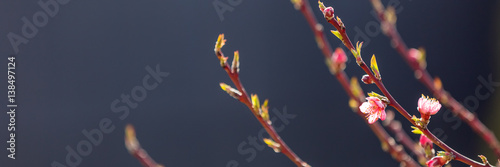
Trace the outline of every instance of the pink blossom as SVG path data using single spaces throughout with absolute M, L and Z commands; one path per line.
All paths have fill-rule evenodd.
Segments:
M 346 54 L 342 48 L 337 48 L 333 54 L 332 55 L 332 59 L 331 57 L 332 63 L 337 64 L 343 64 L 347 61 L 347 57 Z
M 440 167 L 444 165 L 448 162 L 443 156 L 436 156 L 434 157 L 425 163 L 429 167 Z
M 439 102 L 439 101 L 433 98 L 429 98 L 422 95 L 418 102 L 418 111 L 424 116 L 429 117 L 430 115 L 434 115 L 439 111 L 442 106 Z
M 422 147 L 425 148 L 428 146 L 429 146 L 431 150 L 433 147 L 433 142 L 423 134 L 421 134 L 419 142 Z
M 367 115 L 368 123 L 370 123 L 371 124 L 375 122 L 380 118 L 381 120 L 385 120 L 386 116 L 385 110 L 386 106 L 386 104 L 376 97 L 368 97 L 366 98 L 367 102 L 363 102 L 361 106 L 359 108 L 362 113 L 369 114 Z

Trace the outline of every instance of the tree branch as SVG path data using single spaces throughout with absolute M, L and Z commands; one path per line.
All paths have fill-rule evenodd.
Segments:
M 384 33 L 392 42 L 395 49 L 408 64 L 415 73 L 416 79 L 426 86 L 434 95 L 438 99 L 448 108 L 456 115 L 468 124 L 485 141 L 494 152 L 498 159 L 500 156 L 500 145 L 499 141 L 491 130 L 490 130 L 473 114 L 466 108 L 455 99 L 439 84 L 438 85 L 434 84 L 433 80 L 429 73 L 425 68 L 425 65 L 422 65 L 413 59 L 412 58 L 409 53 L 410 53 L 408 48 L 404 41 L 401 37 L 395 26 L 395 24 L 390 22 L 386 18 L 396 16 L 387 16 L 386 11 L 384 7 L 379 0 L 370 0 L 372 5 L 375 10 L 383 28 Z
M 357 106 L 352 108 L 364 121 L 370 128 L 380 141 L 384 147 L 384 151 L 388 151 L 393 157 L 395 159 L 399 162 L 406 164 L 405 166 L 419 166 L 404 150 L 401 146 L 396 144 L 393 139 L 385 130 L 379 123 L 370 124 L 366 121 L 365 116 L 359 109 Z M 296 0 L 298 1 L 293 1 L 295 8 L 303 14 L 307 21 L 314 34 L 317 44 L 319 48 L 322 52 L 326 60 L 328 62 L 333 53 L 329 43 L 327 40 L 323 30 L 323 26 L 317 22 L 317 20 L 313 13 L 308 1 L 300 0 Z M 363 94 L 358 93 L 354 93 L 349 82 L 347 75 L 344 71 L 339 71 L 333 74 L 342 86 L 350 98 L 356 102 L 354 103 L 361 104 L 365 97 Z M 329 68 L 337 68 L 330 65 Z
M 267 110 L 266 106 L 261 108 L 258 100 L 254 100 L 255 98 L 251 100 L 241 82 L 239 76 L 239 56 L 238 52 L 235 52 L 235 57 L 233 61 L 232 67 L 228 65 L 226 61 L 228 59 L 224 55 L 221 49 L 225 42 L 224 35 L 220 34 L 214 50 L 216 55 L 220 61 L 222 67 L 227 73 L 232 82 L 236 86 L 237 90 L 235 90 L 227 85 L 221 83 L 222 90 L 225 90 L 232 96 L 248 107 L 259 122 L 265 129 L 272 139 L 272 141 L 268 140 L 267 144 L 271 147 L 277 152 L 280 152 L 288 157 L 293 163 L 299 167 L 310 167 L 307 163 L 301 160 L 287 145 L 281 138 L 275 130 L 267 114 L 267 118 L 266 119 Z M 267 101 L 263 104 L 267 105 Z
M 359 45 L 355 48 L 350 39 L 347 35 L 345 26 L 337 15 L 336 19 L 332 17 L 330 18 L 324 18 L 335 27 L 340 35 L 340 37 L 338 36 L 347 48 L 352 52 L 355 57 L 358 64 L 372 79 L 373 77 L 373 82 L 382 92 L 386 96 L 390 106 L 394 108 L 409 121 L 415 126 L 435 144 L 447 152 L 451 153 L 455 157 L 454 159 L 475 167 L 481 167 L 492 166 L 488 164 L 483 164 L 475 161 L 461 154 L 450 147 L 443 142 L 434 135 L 425 127 L 421 126 L 414 121 L 410 115 L 395 99 L 389 92 L 384 85 L 381 79 L 377 79 L 373 72 L 371 71 L 363 60 L 360 53 L 361 45 Z

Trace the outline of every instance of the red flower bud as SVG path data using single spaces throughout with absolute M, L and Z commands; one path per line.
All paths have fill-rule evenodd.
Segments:
M 421 147 L 426 148 L 428 146 L 429 146 L 431 150 L 433 147 L 433 142 L 423 134 L 421 134 L 419 142 L 420 146 L 423 146 Z
M 337 72 L 345 69 L 345 62 L 347 61 L 347 57 L 345 52 L 344 52 L 342 48 L 341 49 L 340 47 L 336 49 L 334 53 L 333 51 L 331 58 L 330 56 L 330 60 L 327 60 L 329 65 L 331 66 L 330 69 L 333 74 L 338 73 Z
M 333 64 L 343 64 L 347 61 L 347 57 L 346 54 L 342 48 L 337 48 L 333 54 L 332 55 L 332 60 Z
M 440 167 L 444 165 L 448 162 L 445 157 L 441 156 L 436 156 L 434 157 L 425 163 L 429 167 Z
M 363 74 L 361 81 L 366 84 L 372 84 L 375 82 L 373 80 L 369 75 L 365 74 L 364 76 Z
M 332 7 L 328 7 L 323 10 L 324 17 L 328 20 L 329 20 L 333 19 L 334 15 L 334 9 Z

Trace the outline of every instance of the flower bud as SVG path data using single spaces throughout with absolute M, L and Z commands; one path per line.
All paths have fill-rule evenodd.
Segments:
M 347 57 L 346 54 L 343 49 L 339 47 L 335 51 L 332 55 L 332 60 L 333 64 L 343 64 L 347 61 Z
M 373 84 L 374 83 L 373 80 L 369 75 L 365 74 L 364 76 L 363 74 L 361 81 L 366 84 Z
M 268 138 L 265 138 L 263 139 L 264 143 L 265 143 L 277 153 L 281 152 L 281 144 L 278 143 L 273 140 Z
M 410 48 L 408 52 L 409 59 L 411 62 L 412 63 L 416 63 L 422 68 L 426 68 L 425 54 L 425 50 L 424 49 L 420 49 Z
M 222 90 L 226 91 L 226 93 L 227 93 L 231 96 L 236 99 L 239 99 L 242 95 L 242 93 L 236 89 L 235 89 L 228 85 L 224 83 L 220 83 L 220 86 Z
M 426 146 L 430 146 L 431 149 L 433 146 L 433 142 L 423 134 L 421 134 L 419 142 L 420 145 L 425 148 Z
M 421 134 L 419 142 L 420 146 L 424 149 L 425 157 L 428 158 L 432 158 L 430 157 L 434 156 L 435 150 L 434 152 L 433 146 L 433 142 L 423 134 Z
M 323 10 L 324 17 L 328 20 L 332 20 L 334 16 L 334 9 L 332 7 L 328 7 Z
M 444 163 L 447 161 L 443 161 L 443 158 L 438 156 L 437 157 L 433 157 L 433 158 L 426 162 L 426 165 L 429 167 L 440 167 L 446 164 Z
M 347 60 L 347 57 L 345 52 L 341 48 L 337 48 L 330 58 L 329 62 L 326 63 L 331 67 L 329 67 L 332 73 L 334 74 L 341 70 L 344 70 L 345 68 L 345 64 Z

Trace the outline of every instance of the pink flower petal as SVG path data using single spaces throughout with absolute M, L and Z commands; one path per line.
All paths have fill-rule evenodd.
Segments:
M 373 114 L 371 115 L 369 115 L 368 119 L 368 123 L 371 124 L 372 124 L 378 120 L 378 119 L 377 115 Z
M 386 119 L 386 113 L 383 109 L 381 112 L 380 110 L 380 114 L 379 117 L 381 121 L 382 119 L 382 121 Z
M 359 108 L 362 113 L 368 114 L 370 113 L 369 109 L 370 111 L 369 107 L 370 109 L 370 104 L 367 102 L 363 102 L 361 106 Z
M 441 105 L 438 100 L 431 98 L 426 97 L 422 95 L 422 96 L 418 101 L 418 106 L 417 108 L 419 112 L 423 115 L 428 115 L 426 116 L 434 115 L 439 111 L 442 106 Z
M 363 103 L 362 104 L 359 108 L 362 113 L 367 114 L 367 118 L 369 123 L 371 124 L 375 122 L 380 118 L 381 120 L 385 120 L 386 116 L 385 110 L 386 104 L 382 102 L 379 98 L 375 97 L 367 97 L 366 99 L 367 101 Z

